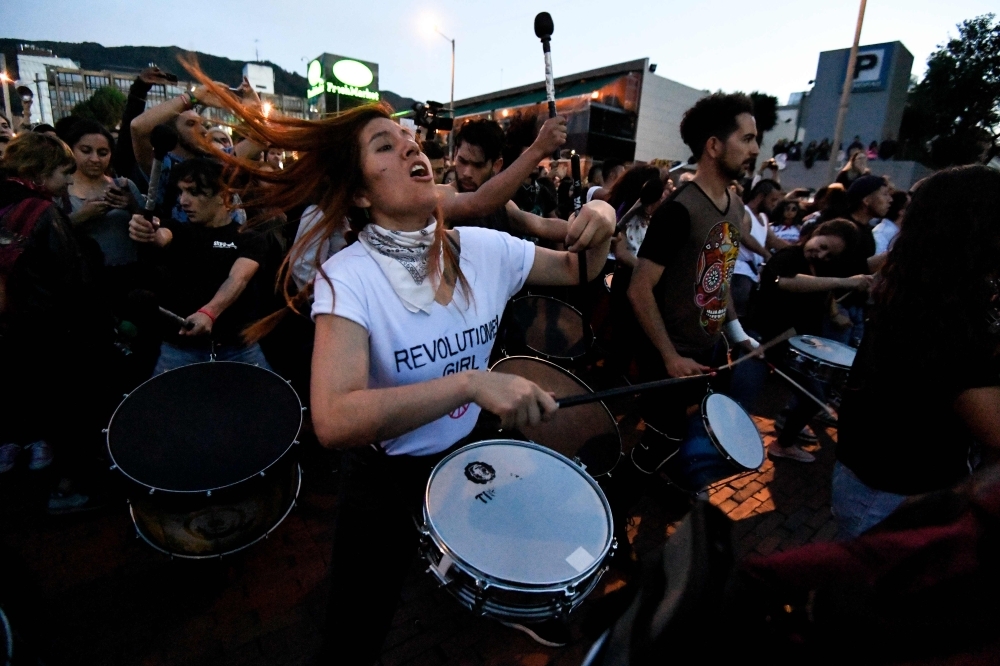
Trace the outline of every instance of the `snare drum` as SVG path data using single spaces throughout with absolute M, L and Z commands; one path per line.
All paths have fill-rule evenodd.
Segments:
M 592 591 L 607 568 L 606 563 L 615 550 L 611 510 L 605 495 L 595 481 L 568 458 L 534 443 L 511 440 L 487 440 L 464 447 L 443 458 L 430 473 L 424 501 L 420 548 L 429 565 L 429 571 L 466 607 L 480 614 L 503 620 L 540 621 L 569 614 Z
M 791 368 L 806 376 L 813 378 L 828 386 L 842 386 L 846 380 L 856 355 L 856 349 L 836 341 L 816 336 L 801 335 L 793 337 L 789 340 L 788 363 Z
M 656 466 L 677 487 L 687 492 L 696 493 L 704 490 L 716 482 L 735 475 L 758 469 L 764 463 L 765 453 L 763 440 L 751 417 L 737 402 L 725 395 L 710 393 L 702 400 L 699 411 L 690 417 L 686 437 L 680 445 Z M 636 462 L 636 450 L 633 450 L 633 459 L 641 470 L 646 467 Z
M 568 304 L 552 297 L 537 295 L 527 295 L 513 300 L 509 307 L 508 322 L 504 340 L 505 348 L 513 353 L 525 352 L 530 355 L 564 363 L 577 361 L 586 355 L 593 342 L 593 332 L 579 311 Z
M 574 407 L 569 410 L 558 410 L 550 421 L 520 428 L 520 432 L 532 441 L 554 450 L 567 457 L 579 461 L 590 475 L 597 477 L 610 474 L 621 458 L 622 444 L 616 420 L 602 401 Z M 516 375 L 534 382 L 544 390 L 553 393 L 557 399 L 584 393 L 592 393 L 591 389 L 578 378 L 550 362 L 530 357 L 516 356 L 503 359 L 492 366 L 491 371 Z
M 118 406 L 106 431 L 108 451 L 115 468 L 127 479 L 131 515 L 139 536 L 156 549 L 173 556 L 196 559 L 223 556 L 242 549 L 265 537 L 291 512 L 301 484 L 301 472 L 292 454 L 302 422 L 302 407 L 295 390 L 275 373 L 252 365 L 233 362 L 208 362 L 181 367 L 156 376 L 139 386 Z

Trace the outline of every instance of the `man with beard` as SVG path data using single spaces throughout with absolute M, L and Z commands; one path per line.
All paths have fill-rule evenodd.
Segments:
M 202 118 L 196 109 L 197 105 L 221 108 L 221 102 L 202 85 L 194 90 L 150 108 L 131 121 L 131 134 L 136 162 L 146 176 L 150 173 L 153 160 L 153 149 L 150 139 L 153 129 L 160 124 L 170 124 L 177 133 L 178 141 L 176 147 L 165 156 L 160 176 L 157 205 L 158 210 L 179 222 L 188 223 L 188 217 L 179 203 L 179 190 L 170 177 L 172 167 L 190 158 L 205 156 L 212 144 Z M 228 151 L 242 158 L 252 157 L 260 153 L 264 147 L 250 140 L 244 140 Z M 247 105 L 261 104 L 259 98 L 246 78 L 235 93 L 244 99 Z M 233 220 L 240 223 L 246 220 L 242 209 L 235 208 L 232 212 Z
M 460 193 L 476 192 L 483 184 L 502 170 L 504 162 L 502 155 L 505 134 L 499 124 L 492 120 L 480 119 L 466 122 L 458 131 L 455 139 L 456 151 L 455 155 L 456 185 Z M 565 241 L 568 225 L 564 220 L 544 217 L 522 210 L 509 200 L 505 206 L 484 217 L 446 221 L 451 226 L 477 226 L 503 231 L 515 236 L 534 237 L 556 242 Z
M 722 338 L 724 331 L 730 342 L 751 349 L 754 344 L 742 329 L 733 308 L 730 285 L 740 247 L 740 229 L 747 213 L 742 202 L 728 187 L 733 180 L 741 179 L 759 152 L 752 102 L 747 95 L 718 93 L 701 99 L 686 112 L 680 126 L 681 135 L 697 161 L 696 177 L 680 186 L 653 216 L 639 252 L 628 295 L 644 335 L 639 342 L 641 380 L 700 375 L 725 362 L 726 345 Z M 648 392 L 643 395 L 641 410 L 650 438 L 644 436 L 643 449 L 663 449 L 667 443 L 656 438 L 681 439 L 686 429 L 685 409 L 704 395 L 705 385 L 699 381 L 670 392 Z

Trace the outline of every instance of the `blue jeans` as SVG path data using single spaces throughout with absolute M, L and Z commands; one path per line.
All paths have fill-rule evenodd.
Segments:
M 155 376 L 174 369 L 188 365 L 210 361 L 210 350 L 206 347 L 178 347 L 163 341 L 153 375 Z M 238 347 L 230 345 L 215 345 L 216 361 L 232 361 L 255 365 L 268 370 L 271 370 L 258 343 L 245 347 Z
M 857 348 L 864 334 L 865 320 L 865 306 L 854 305 L 846 307 L 838 305 L 839 312 L 850 318 L 851 324 L 843 329 L 838 328 L 828 317 L 823 324 L 823 337 L 837 341 Z
M 845 540 L 855 538 L 884 520 L 906 500 L 908 496 L 873 489 L 864 484 L 849 468 L 837 462 L 834 467 L 832 481 L 832 509 L 839 527 L 838 538 Z

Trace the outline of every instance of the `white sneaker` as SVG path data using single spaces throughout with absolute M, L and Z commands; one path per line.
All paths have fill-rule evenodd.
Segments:
M 38 471 L 47 467 L 52 463 L 53 457 L 53 452 L 51 447 L 44 439 L 25 446 L 26 450 L 30 453 L 30 459 L 28 465 L 29 469 L 33 471 Z
M 13 469 L 16 463 L 21 450 L 20 445 L 12 443 L 0 445 L 0 473 L 6 473 Z
M 803 463 L 811 463 L 815 461 L 815 457 L 810 453 L 803 450 L 797 445 L 793 445 L 788 447 L 783 447 L 775 443 L 773 443 L 768 446 L 767 452 L 770 457 L 776 457 L 785 458 Z

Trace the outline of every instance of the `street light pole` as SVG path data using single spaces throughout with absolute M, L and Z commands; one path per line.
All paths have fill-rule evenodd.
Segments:
M 450 98 L 449 109 L 454 121 L 454 97 L 455 75 L 455 39 L 449 37 L 442 32 L 436 25 L 433 29 L 446 40 L 451 43 L 451 77 Z M 453 129 L 449 134 L 449 159 L 453 158 Z

